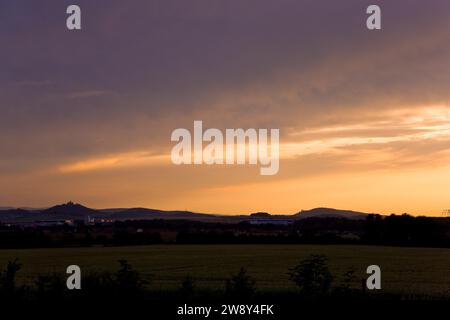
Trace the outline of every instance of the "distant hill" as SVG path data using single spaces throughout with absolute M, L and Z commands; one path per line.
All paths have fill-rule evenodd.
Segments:
M 104 219 L 117 221 L 134 220 L 169 219 L 192 220 L 219 222 L 224 222 L 228 217 L 220 217 L 215 215 L 199 213 L 195 213 L 188 211 L 166 211 L 154 209 L 142 208 L 124 208 L 102 209 L 94 209 L 72 202 L 58 205 L 45 209 L 30 210 L 10 208 L 0 209 L 0 222 L 18 224 L 29 224 L 29 223 L 46 221 L 83 220 L 87 221 L 88 218 L 97 220 Z
M 359 212 L 348 210 L 341 210 L 330 208 L 314 208 L 316 209 L 307 210 L 303 211 L 303 210 L 293 216 L 297 219 L 314 218 L 312 217 L 319 218 L 343 218 L 350 219 L 354 220 L 365 219 L 368 213 Z
M 90 215 L 95 215 L 99 213 L 101 213 L 97 210 L 91 209 L 86 207 L 82 205 L 71 202 L 67 202 L 69 203 L 54 206 L 44 210 L 40 211 L 43 214 L 49 214 L 60 215 L 73 216 L 82 217 Z
M 107 212 L 111 212 L 110 217 L 115 220 L 122 220 L 131 219 L 135 220 L 158 219 L 191 219 L 196 220 L 200 219 L 215 218 L 216 216 L 212 215 L 199 213 L 195 213 L 188 211 L 165 211 L 156 209 L 138 208 L 131 208 L 129 209 L 115 210 L 112 212 L 106 209 L 100 211 L 104 213 Z
M 308 218 L 326 218 L 365 219 L 366 213 L 328 208 L 318 208 L 302 211 L 293 215 L 274 215 L 264 212 L 259 212 L 248 215 L 225 215 L 198 213 L 187 211 L 167 211 L 155 209 L 141 208 L 123 208 L 101 209 L 94 209 L 72 202 L 55 206 L 45 209 L 35 209 L 29 210 L 8 208 L 0 211 L 0 222 L 20 224 L 31 223 L 39 221 L 85 220 L 86 221 L 88 217 L 95 220 L 104 219 L 116 221 L 133 220 L 173 219 L 184 220 L 191 220 L 209 222 L 222 222 L 235 223 L 243 221 L 274 220 L 286 220 L 291 221 Z
M 256 212 L 258 213 L 254 213 L 250 214 L 251 219 L 252 218 L 256 218 L 259 219 L 270 218 L 274 216 L 266 212 Z

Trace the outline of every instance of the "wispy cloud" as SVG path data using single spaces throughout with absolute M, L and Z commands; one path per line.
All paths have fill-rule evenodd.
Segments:
M 120 154 L 103 156 L 91 158 L 62 165 L 58 167 L 59 172 L 64 173 L 74 173 L 98 170 L 116 169 L 140 166 L 161 165 L 170 163 L 170 156 L 164 155 L 157 155 L 146 152 L 129 152 Z
M 301 156 L 310 154 L 333 153 L 340 153 L 344 152 L 346 148 L 352 148 L 356 146 L 375 145 L 381 149 L 384 145 L 402 142 L 410 143 L 409 148 L 414 149 L 414 144 L 423 141 L 450 141 L 450 108 L 446 106 L 438 106 L 436 107 L 428 107 L 410 110 L 401 109 L 388 111 L 384 112 L 383 117 L 387 120 L 352 124 L 341 124 L 333 126 L 318 127 L 292 132 L 290 138 L 293 142 L 281 144 L 280 153 L 284 158 L 295 158 Z M 295 139 L 301 140 L 295 143 Z M 450 150 L 450 144 L 446 147 Z M 402 148 L 406 147 L 403 143 Z

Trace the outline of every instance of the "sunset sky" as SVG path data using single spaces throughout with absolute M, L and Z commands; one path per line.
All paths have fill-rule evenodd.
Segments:
M 0 206 L 43 207 L 72 200 L 91 207 L 144 207 L 230 214 L 255 212 L 290 213 L 322 206 L 370 212 L 438 215 L 450 205 L 450 1 L 280 0 L 83 0 L 68 1 L 54 0 L 0 0 Z M 280 172 L 273 176 L 260 176 L 258 166 L 176 166 L 170 162 L 171 132 L 178 127 L 193 130 L 193 120 L 202 120 L 205 128 L 280 128 Z M 77 3 L 82 9 L 82 31 L 66 30 L 66 6 Z M 366 7 L 376 3 L 382 8 L 382 31 L 366 30 Z

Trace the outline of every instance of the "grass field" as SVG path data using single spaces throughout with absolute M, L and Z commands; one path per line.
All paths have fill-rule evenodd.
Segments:
M 387 292 L 397 292 L 421 294 L 444 294 L 450 290 L 450 249 L 377 247 L 367 246 L 286 245 L 156 245 L 154 246 L 71 248 L 9 250 L 0 250 L 0 265 L 2 270 L 9 259 L 19 258 L 23 266 L 18 276 L 20 282 L 30 282 L 38 273 L 57 272 L 64 273 L 67 266 L 71 264 L 79 265 L 83 272 L 91 270 L 102 270 L 115 271 L 118 265 L 116 261 L 120 259 L 126 259 L 147 278 L 153 275 L 152 287 L 158 289 L 169 289 L 178 287 L 181 281 L 187 275 L 191 275 L 195 280 L 198 288 L 223 288 L 225 279 L 235 272 L 242 266 L 247 268 L 250 275 L 256 279 L 258 290 L 280 290 L 294 288 L 288 279 L 287 270 L 299 261 L 311 254 L 324 254 L 328 256 L 330 269 L 337 277 L 350 268 L 354 268 L 359 279 L 365 276 L 365 269 L 368 265 L 377 264 L 382 268 L 382 287 Z M 360 286 L 359 280 L 354 286 Z

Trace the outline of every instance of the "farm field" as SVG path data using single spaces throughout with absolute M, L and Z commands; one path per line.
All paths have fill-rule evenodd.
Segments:
M 240 267 L 245 267 L 255 280 L 259 290 L 290 290 L 295 288 L 289 280 L 287 273 L 297 262 L 311 254 L 325 254 L 329 259 L 329 266 L 338 283 L 341 275 L 351 268 L 355 269 L 358 280 L 354 282 L 355 287 L 361 287 L 361 279 L 366 277 L 365 270 L 368 265 L 375 264 L 380 265 L 382 272 L 382 287 L 385 292 L 395 292 L 437 295 L 448 294 L 450 287 L 450 249 L 381 247 L 371 246 L 321 245 L 156 245 L 152 246 L 67 248 L 0 250 L 0 266 L 3 270 L 8 261 L 17 258 L 24 265 L 18 274 L 18 281 L 22 283 L 31 283 L 37 274 L 53 272 L 64 273 L 67 266 L 73 264 L 80 265 L 82 272 L 97 271 L 116 271 L 118 266 L 117 259 L 125 259 L 147 279 L 152 279 L 150 286 L 155 289 L 167 290 L 178 288 L 183 278 L 187 275 L 193 277 L 198 288 L 223 289 L 225 280 L 238 271 Z

